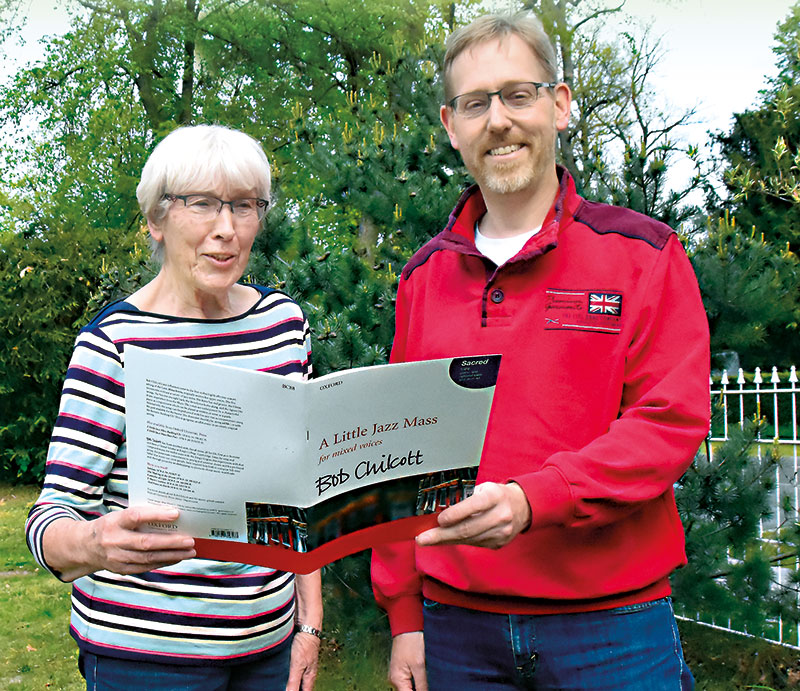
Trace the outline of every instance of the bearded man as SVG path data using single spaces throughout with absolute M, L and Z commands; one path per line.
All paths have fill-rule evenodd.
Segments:
M 709 350 L 708 327 L 695 276 L 674 230 L 639 213 L 581 199 L 568 172 L 555 164 L 557 135 L 568 126 L 571 103 L 570 87 L 557 80 L 555 52 L 539 21 L 528 15 L 482 17 L 449 36 L 443 70 L 445 97 L 440 119 L 475 182 L 458 203 L 445 229 L 417 252 L 403 270 L 398 291 L 392 362 L 501 353 L 502 361 L 474 495 L 440 513 L 437 526 L 411 541 L 374 549 L 372 572 L 376 600 L 387 610 L 393 637 L 390 680 L 398 691 L 518 689 L 670 690 L 694 688 L 693 678 L 684 661 L 671 604 L 669 574 L 686 562 L 683 534 L 672 487 L 688 467 L 709 426 Z

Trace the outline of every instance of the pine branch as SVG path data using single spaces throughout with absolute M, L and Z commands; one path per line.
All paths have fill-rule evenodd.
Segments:
M 798 551 L 792 551 L 794 552 L 782 553 L 774 556 L 767 560 L 769 564 L 774 564 L 789 558 L 798 556 Z M 716 579 L 725 577 L 730 575 L 734 572 L 731 569 L 726 571 L 721 571 L 710 575 L 709 579 Z

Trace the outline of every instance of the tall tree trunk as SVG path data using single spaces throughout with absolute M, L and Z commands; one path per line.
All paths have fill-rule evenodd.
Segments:
M 194 83 L 196 21 L 199 14 L 199 8 L 196 0 L 186 0 L 186 7 L 187 13 L 191 18 L 184 43 L 184 55 L 182 83 L 177 121 L 182 125 L 190 124 L 192 120 L 193 93 Z

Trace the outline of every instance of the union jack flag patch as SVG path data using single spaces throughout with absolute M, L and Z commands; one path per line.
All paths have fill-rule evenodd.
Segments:
M 622 294 L 612 293 L 599 293 L 589 292 L 588 311 L 591 314 L 602 314 L 616 316 L 621 316 L 622 298 Z
M 576 330 L 612 334 L 620 334 L 622 330 L 622 310 L 623 294 L 615 291 L 557 288 L 546 288 L 544 330 Z

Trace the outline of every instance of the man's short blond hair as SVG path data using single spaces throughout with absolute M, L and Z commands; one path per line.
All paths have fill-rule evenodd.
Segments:
M 539 19 L 526 11 L 513 14 L 493 14 L 481 16 L 469 24 L 457 29 L 448 37 L 443 65 L 444 99 L 447 104 L 455 95 L 449 78 L 453 62 L 460 54 L 476 45 L 495 40 L 501 40 L 512 34 L 516 35 L 528 45 L 545 71 L 544 81 L 557 81 L 557 62 L 555 50 Z

